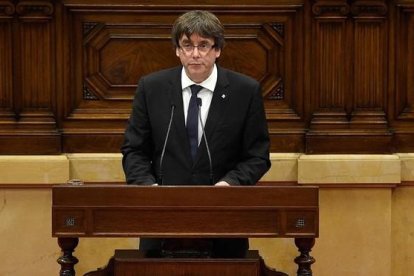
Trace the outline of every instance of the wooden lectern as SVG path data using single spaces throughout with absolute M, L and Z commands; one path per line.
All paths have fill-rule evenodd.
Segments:
M 58 185 L 53 187 L 52 226 L 52 236 L 58 238 L 58 243 L 64 254 L 57 261 L 61 265 L 60 276 L 75 276 L 74 266 L 79 261 L 72 254 L 78 243 L 80 237 L 227 237 L 293 237 L 301 255 L 294 260 L 298 267 L 297 276 L 312 275 L 311 266 L 314 260 L 309 254 L 318 235 L 318 187 L 284 186 L 241 186 L 223 187 L 201 186 L 160 186 L 156 187 L 130 185 L 88 184 L 86 185 Z M 249 251 L 243 259 L 210 259 L 150 258 L 138 250 L 116 250 L 106 269 L 87 275 L 264 275 L 286 275 L 278 272 L 272 274 L 270 270 L 256 269 L 259 261 L 263 264 L 256 251 Z M 226 274 L 214 270 L 231 271 L 232 266 L 236 269 L 243 269 L 247 273 L 238 272 Z M 180 274 L 157 272 L 161 269 L 181 270 Z M 194 274 L 188 271 L 198 268 L 205 272 Z M 136 274 L 127 271 L 140 271 Z

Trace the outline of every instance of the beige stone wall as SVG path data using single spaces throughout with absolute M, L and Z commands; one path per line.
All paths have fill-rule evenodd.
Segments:
M 313 267 L 314 275 L 367 276 L 407 275 L 407 271 L 414 271 L 414 217 L 410 214 L 414 204 L 414 187 L 403 181 L 414 181 L 414 154 L 376 155 L 302 155 L 301 154 L 272 154 L 272 168 L 262 180 L 267 181 L 297 181 L 302 185 L 320 185 L 320 235 L 312 252 L 317 261 Z M 0 259 L 3 260 L 0 266 L 0 275 L 58 275 L 59 269 L 56 260 L 60 254 L 56 239 L 51 237 L 51 184 L 64 183 L 67 179 L 78 178 L 88 182 L 99 181 L 124 181 L 119 154 L 69 154 L 57 156 L 0 156 Z M 133 238 L 118 239 L 90 238 L 81 240 L 74 254 L 81 260 L 76 267 L 77 275 L 82 275 L 86 272 L 105 265 L 115 248 L 136 248 L 138 240 Z M 298 253 L 292 239 L 251 239 L 251 248 L 259 249 L 267 264 L 295 276 L 296 268 L 293 259 Z

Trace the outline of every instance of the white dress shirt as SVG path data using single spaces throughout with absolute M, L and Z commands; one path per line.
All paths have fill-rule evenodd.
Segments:
M 184 112 L 185 122 L 187 122 L 187 116 L 189 103 L 191 96 L 191 91 L 190 86 L 194 84 L 199 85 L 203 87 L 197 94 L 198 98 L 201 98 L 202 103 L 200 113 L 201 111 L 201 119 L 204 126 L 206 122 L 213 94 L 217 81 L 217 68 L 215 64 L 214 65 L 212 72 L 207 79 L 200 83 L 195 83 L 189 78 L 185 72 L 184 68 L 182 69 L 181 78 L 183 97 L 183 106 Z M 203 132 L 203 128 L 201 124 L 200 120 L 198 120 L 198 142 L 199 145 L 202 138 Z

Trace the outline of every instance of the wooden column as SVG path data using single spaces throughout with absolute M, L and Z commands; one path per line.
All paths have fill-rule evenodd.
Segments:
M 4 9 L 0 10 L 0 27 L 1 45 L 0 60 L 4 61 L 0 75 L 0 122 L 2 126 L 0 133 L 0 153 L 5 154 L 52 154 L 60 152 L 60 137 L 57 130 L 55 111 L 56 107 L 54 84 L 54 47 L 52 42 L 53 38 L 53 17 L 54 9 L 51 1 L 2 1 Z
M 387 92 L 387 34 L 388 26 L 386 22 L 387 7 L 384 1 L 355 1 L 351 3 L 347 1 L 317 1 L 313 6 L 313 12 L 312 69 L 312 79 L 311 115 L 310 130 L 306 136 L 306 148 L 308 153 L 391 153 L 391 134 L 386 116 Z

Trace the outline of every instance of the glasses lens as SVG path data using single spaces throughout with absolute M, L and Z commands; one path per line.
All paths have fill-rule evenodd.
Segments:
M 197 45 L 187 44 L 183 44 L 182 46 L 181 44 L 181 49 L 185 52 L 189 54 L 193 53 L 195 48 L 197 48 L 200 53 L 205 54 L 209 52 L 214 46 L 215 45 L 206 44 L 202 44 L 195 46 Z

